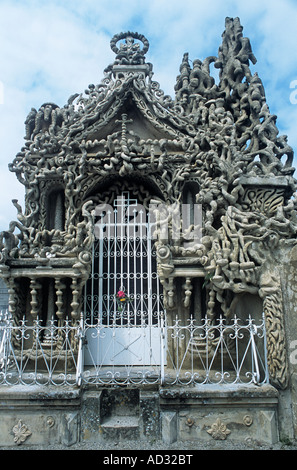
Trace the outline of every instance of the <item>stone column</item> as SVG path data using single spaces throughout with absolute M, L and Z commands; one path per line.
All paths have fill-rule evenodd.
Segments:
M 54 320 L 55 314 L 55 292 L 54 279 L 49 279 L 48 282 L 48 289 L 47 310 L 46 325 L 45 329 L 43 342 L 43 346 L 51 346 L 52 344 L 52 337 L 50 332 L 51 324 L 51 320 Z
M 63 218 L 64 208 L 62 192 L 60 191 L 59 191 L 56 198 L 55 218 L 54 221 L 54 228 L 57 230 L 63 231 L 64 229 L 64 216 Z
M 187 277 L 184 284 L 183 283 L 184 297 L 184 306 L 189 309 L 190 308 L 190 304 L 193 287 L 192 285 L 192 281 L 190 277 Z
M 58 318 L 60 321 L 63 320 L 65 313 L 64 315 L 63 306 L 63 298 L 64 294 L 63 290 L 65 289 L 66 285 L 62 283 L 61 279 L 55 279 L 56 298 L 56 302 L 55 302 L 57 309 L 56 314 Z
M 13 277 L 9 278 L 9 282 L 8 295 L 9 295 L 8 302 L 8 308 L 9 312 L 12 316 L 13 317 L 15 316 L 16 306 L 16 300 L 15 285 L 15 281 Z
M 31 299 L 30 304 L 31 308 L 30 313 L 32 316 L 34 320 L 36 320 L 40 312 L 40 303 L 38 299 L 38 291 L 41 287 L 41 286 L 37 281 L 36 279 L 31 279 L 30 282 L 30 289 Z
M 64 223 L 64 200 L 63 195 L 61 191 L 59 191 L 56 197 L 55 205 L 54 224 L 55 233 L 52 240 L 52 244 L 58 246 L 63 245 L 63 238 L 61 233 L 65 230 Z
M 79 313 L 78 309 L 80 304 L 79 299 L 79 295 L 78 282 L 77 278 L 73 278 L 71 283 L 72 297 L 71 308 L 72 308 L 71 312 L 71 316 L 74 320 L 79 318 Z

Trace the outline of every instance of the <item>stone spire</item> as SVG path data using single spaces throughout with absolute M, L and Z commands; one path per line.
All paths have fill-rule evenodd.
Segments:
M 256 64 L 256 59 L 252 51 L 249 39 L 244 37 L 242 33 L 243 29 L 238 18 L 225 18 L 225 30 L 222 36 L 222 43 L 218 50 L 218 56 L 207 57 L 204 61 L 194 60 L 192 68 L 189 62 L 188 53 L 184 54 L 175 86 L 175 103 L 182 108 L 183 115 L 187 116 L 199 126 L 199 130 L 204 129 L 208 132 L 214 130 L 214 139 L 217 139 L 219 128 L 221 135 L 229 135 L 232 131 L 232 138 L 247 165 L 248 172 L 256 174 L 273 174 L 292 175 L 295 170 L 292 166 L 293 156 L 293 149 L 288 145 L 286 136 L 279 136 L 276 124 L 276 116 L 271 114 L 267 104 L 263 84 L 257 73 L 252 74 L 249 63 Z M 211 62 L 219 71 L 219 82 L 217 85 L 214 79 L 210 74 L 210 66 Z

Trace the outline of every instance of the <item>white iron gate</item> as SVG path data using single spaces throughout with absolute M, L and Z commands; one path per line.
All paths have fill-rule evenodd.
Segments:
M 157 274 L 155 253 L 150 234 L 149 213 L 135 199 L 131 199 L 129 192 L 124 192 L 116 198 L 112 207 L 108 205 L 97 206 L 96 215 L 100 217 L 96 224 L 96 238 L 93 248 L 92 272 L 85 288 L 84 299 L 84 311 L 85 321 L 88 326 L 84 361 L 85 365 L 122 366 L 139 365 L 159 365 L 161 360 L 160 340 L 162 303 L 160 285 Z

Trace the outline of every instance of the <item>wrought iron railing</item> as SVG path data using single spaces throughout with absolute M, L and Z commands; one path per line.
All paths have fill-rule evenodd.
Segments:
M 14 385 L 18 384 L 29 385 L 75 385 L 76 381 L 77 359 L 77 336 L 79 332 L 77 325 L 72 325 L 70 321 L 64 320 L 63 325 L 59 325 L 54 320 L 50 321 L 46 326 L 42 326 L 42 321 L 38 319 L 34 320 L 31 325 L 26 319 L 20 320 L 17 325 L 12 317 L 7 314 L 1 315 L 0 326 L 0 385 Z
M 172 326 L 167 327 L 167 347 L 166 356 L 167 362 L 162 371 L 162 382 L 170 385 L 209 384 L 256 384 L 260 385 L 269 382 L 267 363 L 265 321 L 264 316 L 257 324 L 250 316 L 245 322 L 236 317 L 229 319 L 221 317 L 214 321 L 206 318 L 197 323 L 194 319 L 190 319 L 187 325 L 182 325 L 180 320 L 176 319 Z
M 92 325 L 86 324 L 83 318 L 74 324 L 68 320 L 58 323 L 53 320 L 44 326 L 39 318 L 31 322 L 24 319 L 17 324 L 7 312 L 0 317 L 0 385 L 32 384 L 69 385 L 73 386 L 85 384 L 108 385 L 154 384 L 169 385 L 238 384 L 264 384 L 269 382 L 267 364 L 265 322 L 264 317 L 257 322 L 250 317 L 245 322 L 235 317 L 231 319 L 220 318 L 214 322 L 207 319 L 198 322 L 192 318 L 184 326 L 178 318 L 171 325 L 167 325 L 161 316 L 158 325 L 140 325 L 136 332 L 135 326 L 126 328 L 127 343 L 120 345 L 117 339 L 117 325 L 108 326 L 98 323 Z M 100 343 L 105 338 L 104 356 L 96 355 L 96 345 Z M 117 361 L 123 351 L 133 356 L 134 361 Z M 143 344 L 149 339 L 151 346 L 150 350 Z M 105 360 L 108 350 L 112 351 L 107 362 Z

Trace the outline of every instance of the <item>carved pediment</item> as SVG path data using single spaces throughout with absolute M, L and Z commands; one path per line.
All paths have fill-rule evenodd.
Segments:
M 25 122 L 26 128 L 26 146 L 18 155 L 18 164 L 24 155 L 53 154 L 61 154 L 61 149 L 72 151 L 84 148 L 85 145 L 98 151 L 110 141 L 116 141 L 123 136 L 123 127 L 120 123 L 123 115 L 128 116 L 127 125 L 124 134 L 132 141 L 160 141 L 165 139 L 176 142 L 171 146 L 174 152 L 175 143 L 184 139 L 188 140 L 194 137 L 197 131 L 192 123 L 191 118 L 182 114 L 180 107 L 175 109 L 173 100 L 162 92 L 158 83 L 151 80 L 152 72 L 151 64 L 145 64 L 142 52 L 134 44 L 133 38 L 139 38 L 139 34 L 133 33 L 115 36 L 111 42 L 112 49 L 117 53 L 115 63 L 106 68 L 104 79 L 97 85 L 90 85 L 84 93 L 71 95 L 67 104 L 62 108 L 53 103 L 46 103 L 37 110 L 32 108 Z M 126 39 L 126 45 L 118 49 L 115 45 L 122 37 Z M 140 36 L 145 46 L 143 50 L 148 50 L 145 38 Z
M 96 149 L 111 143 L 112 141 L 114 145 L 123 140 L 132 145 L 146 145 L 158 145 L 158 142 L 164 140 L 173 142 L 169 145 L 174 153 L 177 143 L 186 138 L 191 138 L 180 131 L 177 126 L 172 125 L 173 116 L 170 116 L 167 110 L 162 109 L 152 102 L 148 103 L 146 97 L 140 93 L 130 93 L 122 100 L 114 100 L 107 112 L 101 115 L 97 121 L 83 129 L 76 137 L 77 142 L 84 140 L 87 146 Z

